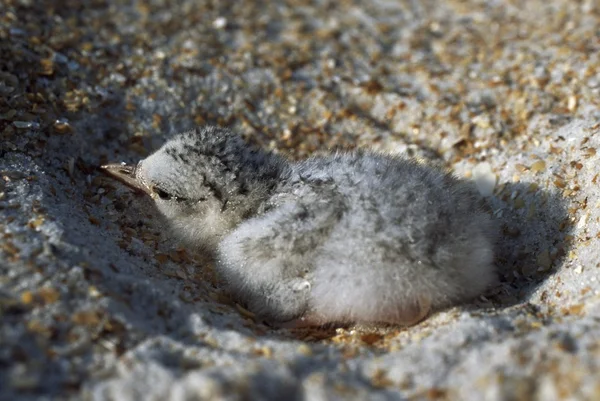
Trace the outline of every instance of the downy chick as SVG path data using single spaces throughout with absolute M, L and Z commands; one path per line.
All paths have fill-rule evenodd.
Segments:
M 494 281 L 493 251 L 496 227 L 488 215 L 481 210 L 476 192 L 471 185 L 439 171 L 405 159 L 363 151 L 334 154 L 291 163 L 273 154 L 252 147 L 230 131 L 221 128 L 205 127 L 179 135 L 134 167 L 119 165 L 103 166 L 107 171 L 127 184 L 150 195 L 175 232 L 189 246 L 215 251 L 217 272 L 233 296 L 260 317 L 272 323 L 288 327 L 342 323 L 385 323 L 411 325 L 423 319 L 428 313 L 477 296 Z

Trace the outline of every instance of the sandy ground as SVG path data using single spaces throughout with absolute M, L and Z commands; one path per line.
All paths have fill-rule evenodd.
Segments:
M 600 396 L 600 210 L 598 150 L 600 146 L 600 7 L 594 0 L 512 1 L 390 1 L 170 2 L 67 1 L 45 2 L 4 0 L 0 8 L 0 400 L 57 399 L 122 400 L 262 399 L 599 400 Z M 100 174 L 96 167 L 107 161 L 136 161 L 174 134 L 205 122 L 229 126 L 256 143 L 295 158 L 334 148 L 366 147 L 416 157 L 479 182 L 503 228 L 497 258 L 500 283 L 472 303 L 440 312 L 415 327 L 378 329 L 358 327 L 297 331 L 275 330 L 257 321 L 216 286 L 210 259 L 172 243 L 151 205 Z

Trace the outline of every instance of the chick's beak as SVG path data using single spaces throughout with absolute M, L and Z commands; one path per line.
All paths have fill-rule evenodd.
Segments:
M 103 165 L 100 167 L 105 173 L 114 178 L 120 181 L 124 184 L 137 191 L 140 191 L 148 195 L 152 196 L 152 192 L 148 186 L 141 180 L 136 176 L 136 167 L 122 163 L 112 164 Z

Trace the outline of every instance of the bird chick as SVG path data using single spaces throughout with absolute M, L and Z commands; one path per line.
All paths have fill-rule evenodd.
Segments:
M 215 253 L 217 273 L 235 298 L 266 321 L 286 327 L 347 323 L 412 325 L 423 319 L 428 313 L 476 297 L 494 281 L 493 250 L 497 227 L 481 208 L 474 187 L 449 175 L 410 160 L 364 151 L 334 154 L 293 163 L 267 152 L 254 148 L 226 129 L 206 127 L 185 133 L 169 141 L 153 154 L 133 167 L 120 164 L 104 166 L 105 170 L 125 183 L 150 195 L 177 235 L 190 246 L 201 247 Z

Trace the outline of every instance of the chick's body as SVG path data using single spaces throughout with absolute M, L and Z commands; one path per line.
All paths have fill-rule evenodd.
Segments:
M 352 322 L 412 324 L 431 308 L 437 309 L 479 295 L 493 280 L 493 223 L 477 204 L 476 196 L 470 186 L 450 176 L 407 160 L 359 151 L 311 159 L 294 164 L 265 203 L 261 214 L 243 223 L 219 244 L 219 269 L 225 276 L 234 293 L 241 294 L 252 310 L 269 320 L 278 322 L 305 318 L 305 324 L 344 323 Z
M 431 309 L 438 309 L 479 295 L 494 279 L 493 260 L 494 224 L 478 205 L 475 191 L 466 183 L 441 172 L 408 160 L 362 151 L 335 154 L 294 163 L 250 146 L 228 130 L 206 127 L 177 136 L 135 167 L 106 166 L 111 174 L 152 196 L 178 236 L 189 245 L 215 252 L 217 273 L 234 297 L 259 316 L 272 323 L 315 325 L 330 323 L 384 323 L 411 324 L 421 319 Z

